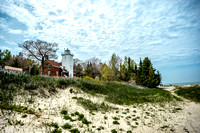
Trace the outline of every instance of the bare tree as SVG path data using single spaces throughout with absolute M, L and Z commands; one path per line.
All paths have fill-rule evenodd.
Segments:
M 42 75 L 44 75 L 44 60 L 47 59 L 48 61 L 48 58 L 52 58 L 56 59 L 57 57 L 56 52 L 58 49 L 58 44 L 56 43 L 49 43 L 45 41 L 38 40 L 36 41 L 28 40 L 26 41 L 21 44 L 19 44 L 19 47 L 23 49 L 24 50 L 25 50 L 26 55 L 31 58 L 34 58 L 41 62 L 42 68 Z

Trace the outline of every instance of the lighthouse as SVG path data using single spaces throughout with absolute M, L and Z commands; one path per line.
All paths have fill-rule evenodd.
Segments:
M 62 55 L 62 64 L 63 68 L 67 70 L 69 73 L 69 77 L 73 77 L 73 56 L 74 56 L 70 51 L 67 47 L 67 50 L 64 50 L 64 53 L 60 55 Z

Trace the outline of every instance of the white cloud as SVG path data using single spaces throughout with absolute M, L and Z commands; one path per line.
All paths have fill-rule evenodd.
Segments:
M 104 61 L 110 58 L 111 54 L 114 52 L 121 56 L 130 56 L 137 60 L 141 57 L 149 56 L 153 60 L 165 64 L 169 63 L 172 59 L 182 58 L 191 56 L 191 48 L 197 44 L 181 41 L 180 37 L 184 40 L 186 36 L 185 33 L 192 27 L 199 27 L 200 23 L 195 15 L 198 15 L 197 7 L 191 10 L 187 9 L 190 2 L 185 2 L 177 1 L 173 2 L 164 1 L 160 2 L 154 1 L 148 1 L 144 2 L 140 1 L 127 1 L 129 0 L 121 1 L 93 1 L 78 0 L 80 1 L 50 0 L 38 1 L 34 0 L 26 1 L 23 0 L 16 2 L 10 1 L 3 1 L 0 7 L 0 11 L 5 13 L 23 23 L 28 27 L 27 31 L 15 30 L 9 30 L 10 33 L 18 34 L 23 33 L 26 38 L 35 38 L 44 40 L 50 42 L 55 42 L 59 43 L 60 53 L 65 48 L 69 47 L 77 57 L 85 58 L 98 55 Z M 4 23 L 0 23 L 0 27 L 8 28 Z M 193 54 L 199 54 L 198 50 L 196 51 L 192 51 Z M 181 47 L 178 43 L 182 43 Z
M 21 34 L 22 32 L 22 31 L 18 29 L 19 30 L 8 29 L 8 32 L 12 34 Z
M 0 39 L 4 39 L 5 37 L 1 35 L 0 34 Z

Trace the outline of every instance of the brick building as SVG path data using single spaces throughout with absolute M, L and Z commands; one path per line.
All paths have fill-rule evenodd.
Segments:
M 61 54 L 62 56 L 62 62 L 59 63 L 53 60 L 49 60 L 47 55 L 45 58 L 44 65 L 44 75 L 51 76 L 57 76 L 57 77 L 59 76 L 64 77 L 62 76 L 67 77 L 65 76 L 70 77 L 76 76 L 75 75 L 75 73 L 73 69 L 73 56 L 74 56 L 70 51 L 68 48 L 66 51 L 65 49 L 63 54 Z M 40 75 L 42 72 L 42 66 L 40 65 L 39 70 Z
M 59 76 L 64 77 L 62 76 L 67 76 L 67 77 L 69 76 L 69 72 L 64 68 L 62 67 L 62 63 L 60 62 L 61 63 L 56 62 L 53 60 L 45 60 L 44 63 L 44 75 L 51 76 L 57 76 L 57 77 Z M 40 75 L 42 72 L 42 66 L 40 65 L 39 70 Z

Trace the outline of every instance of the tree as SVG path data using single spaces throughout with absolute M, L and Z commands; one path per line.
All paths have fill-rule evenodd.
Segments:
M 54 58 L 56 59 L 57 57 L 56 52 L 58 49 L 58 44 L 56 43 L 49 43 L 45 41 L 37 40 L 38 41 L 27 40 L 27 41 L 23 42 L 25 43 L 19 44 L 19 47 L 23 49 L 28 56 L 29 57 L 34 58 L 40 61 L 42 66 L 42 75 L 44 75 L 44 60 L 50 58 Z
M 30 75 L 38 75 L 39 73 L 39 69 L 37 65 L 33 64 L 31 68 L 30 69 Z
M 20 63 L 18 58 L 16 56 L 13 60 L 13 61 L 10 65 L 13 67 L 21 68 L 22 67 L 21 63 Z
M 106 65 L 104 65 L 104 67 L 102 71 L 101 70 L 102 79 L 108 81 L 112 81 L 114 78 L 114 73 L 111 68 Z
M 121 60 L 119 56 L 116 56 L 115 52 L 114 54 L 113 52 L 110 62 L 109 60 L 109 65 L 112 70 L 114 73 L 114 80 L 117 80 L 117 75 L 119 74 L 120 64 Z
M 5 65 L 5 61 L 6 63 L 11 57 L 11 52 L 10 51 L 6 49 L 6 50 L 3 51 L 3 53 L 0 49 L 0 65 L 4 66 Z
M 161 76 L 158 70 L 157 73 L 155 73 L 156 69 L 154 69 L 152 64 L 150 60 L 149 61 L 148 57 L 145 57 L 145 58 L 142 63 L 141 58 L 140 60 L 139 67 L 137 71 L 136 79 L 136 83 L 142 85 L 152 88 L 158 86 L 161 82 Z
M 83 69 L 81 65 L 79 64 L 76 66 L 75 64 L 75 70 L 77 78 L 78 77 L 82 77 L 83 75 Z

